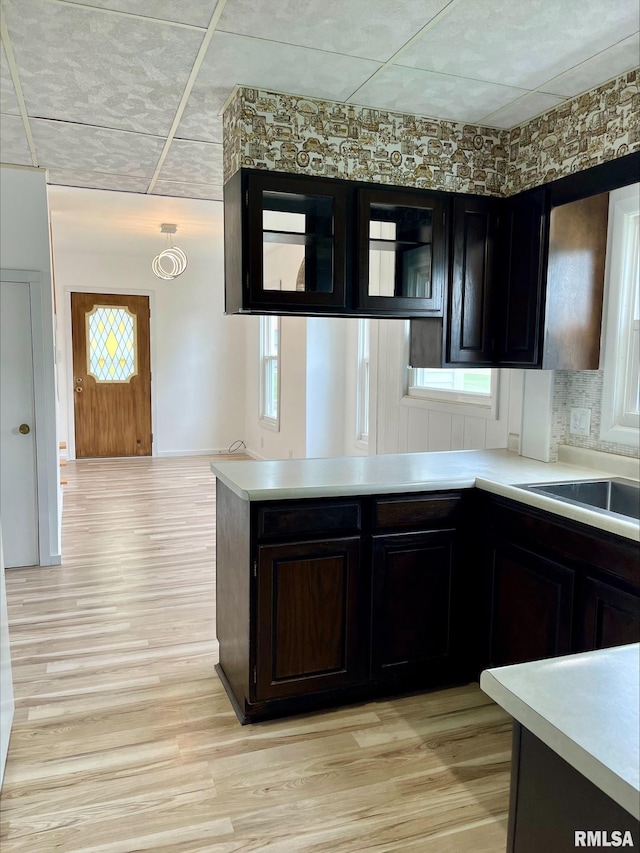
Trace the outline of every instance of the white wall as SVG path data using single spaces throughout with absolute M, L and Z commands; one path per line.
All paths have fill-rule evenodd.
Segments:
M 256 316 L 238 318 L 244 324 L 246 345 L 245 398 L 245 431 L 247 450 L 258 458 L 273 459 L 306 458 L 306 406 L 307 380 L 306 375 L 307 317 L 282 317 L 280 323 L 280 428 L 276 431 L 260 420 L 260 367 L 259 360 L 260 318 Z
M 407 358 L 405 320 L 376 320 L 377 331 L 372 336 L 372 383 L 377 401 L 376 411 L 370 415 L 374 421 L 370 440 L 377 453 L 388 453 L 496 448 L 503 448 L 516 443 L 521 430 L 522 386 L 523 371 L 501 369 L 497 418 L 482 416 L 465 407 L 405 398 L 404 394 Z
M 36 409 L 36 422 L 39 452 L 37 458 L 40 537 L 40 561 L 42 565 L 59 564 L 61 551 L 60 539 L 61 499 L 59 482 L 58 439 L 56 432 L 56 380 L 54 356 L 53 294 L 51 283 L 51 262 L 49 232 L 49 218 L 46 189 L 45 172 L 38 169 L 2 166 L 0 170 L 0 264 L 6 269 L 39 271 L 42 283 L 43 355 L 42 374 L 35 377 L 38 388 L 38 398 L 41 402 Z
M 84 241 L 69 239 L 65 217 L 52 216 L 56 289 L 58 308 L 58 359 L 60 383 L 60 436 L 73 449 L 73 426 L 71 356 L 70 291 L 81 290 L 115 293 L 122 292 L 149 294 L 151 309 L 152 391 L 154 454 L 161 456 L 224 452 L 235 439 L 244 439 L 244 397 L 241 391 L 245 372 L 245 318 L 223 315 L 224 296 L 222 203 L 205 201 L 203 211 L 208 231 L 197 243 L 186 234 L 174 241 L 187 252 L 189 264 L 185 273 L 174 281 L 159 280 L 151 271 L 152 252 L 143 240 L 139 253 L 133 254 L 129 245 L 125 255 L 119 249 L 118 241 L 106 228 L 102 243 L 94 236 L 89 253 L 84 252 Z M 163 248 L 158 225 L 155 251 Z
M 307 367 L 306 378 L 307 392 L 306 421 L 306 457 L 331 457 L 344 455 L 347 451 L 347 438 L 350 426 L 345 421 L 346 402 L 348 389 L 346 378 L 347 335 L 349 327 L 355 325 L 357 338 L 357 319 L 312 317 L 307 320 Z
M 368 451 L 356 443 L 358 333 L 357 320 L 341 318 L 281 318 L 281 395 L 280 430 L 275 432 L 259 422 L 259 317 L 244 317 L 247 329 L 246 374 L 246 438 L 248 451 L 259 458 L 276 459 L 347 455 L 509 447 L 517 451 L 521 432 L 523 371 L 501 370 L 497 417 L 484 417 L 466 408 L 405 398 L 406 356 L 405 321 L 373 320 L 371 330 L 370 436 Z

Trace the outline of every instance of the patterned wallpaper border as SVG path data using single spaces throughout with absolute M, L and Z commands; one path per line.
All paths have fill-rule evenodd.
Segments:
M 238 87 L 223 113 L 224 142 L 224 179 L 245 167 L 433 189 L 502 196 L 508 195 L 640 149 L 640 100 L 637 68 L 510 131 L 292 95 Z

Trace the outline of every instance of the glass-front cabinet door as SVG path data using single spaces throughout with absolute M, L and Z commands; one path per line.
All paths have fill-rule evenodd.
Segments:
M 444 201 L 421 192 L 367 189 L 359 191 L 359 230 L 358 249 L 359 283 L 359 306 L 361 310 L 401 316 L 442 316 L 446 252 L 444 222 Z
M 271 309 L 289 306 L 305 306 L 310 310 L 334 310 L 345 305 L 345 189 L 333 182 L 324 182 L 320 179 L 309 180 L 292 176 L 252 175 L 249 180 L 247 192 L 250 256 L 248 285 L 252 305 Z

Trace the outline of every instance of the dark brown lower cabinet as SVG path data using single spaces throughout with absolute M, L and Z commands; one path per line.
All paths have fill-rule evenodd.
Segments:
M 610 584 L 587 576 L 584 580 L 579 598 L 577 626 L 578 644 L 581 650 L 592 650 L 639 642 L 640 638 L 640 599 L 637 594 L 624 591 Z
M 240 721 L 248 722 L 402 691 L 444 686 L 474 680 L 482 669 L 637 641 L 640 637 L 640 564 L 637 543 L 476 489 L 452 491 L 253 502 L 245 500 L 217 480 L 216 603 L 220 661 L 216 668 Z
M 574 575 L 573 571 L 565 566 L 537 555 L 533 552 L 505 542 L 495 541 L 491 547 L 489 665 L 497 666 L 546 658 L 569 653 L 571 649 L 571 627 Z
M 462 581 L 462 563 L 456 537 L 463 520 L 469 493 L 457 492 L 258 502 L 245 501 L 217 480 L 216 607 L 220 662 L 216 668 L 241 723 L 407 690 L 446 685 L 475 677 L 474 668 L 461 652 L 469 623 L 459 616 L 469 611 L 464 597 L 473 593 Z
M 257 573 L 256 670 L 256 696 L 259 700 L 307 694 L 346 686 L 362 679 L 361 655 L 358 634 L 358 604 L 360 561 L 360 543 L 357 537 L 340 539 L 260 546 L 258 550 Z
M 434 679 L 441 678 L 444 670 L 451 666 L 454 648 L 452 634 L 454 591 L 454 553 L 455 531 L 446 530 L 420 533 L 401 533 L 373 537 L 372 646 L 372 671 L 375 678 L 386 679 L 430 673 Z
M 627 832 L 629 841 L 633 841 L 632 849 L 638 849 L 639 833 L 638 822 L 634 817 L 521 724 L 514 720 L 507 853 L 573 853 L 577 847 L 588 846 L 598 850 L 621 846 L 620 841 Z M 585 836 L 597 836 L 597 840 L 592 844 L 586 844 Z
M 638 542 L 503 498 L 487 495 L 481 516 L 487 545 L 486 594 L 484 611 L 486 648 L 481 667 L 506 665 L 636 642 L 640 642 L 640 564 Z

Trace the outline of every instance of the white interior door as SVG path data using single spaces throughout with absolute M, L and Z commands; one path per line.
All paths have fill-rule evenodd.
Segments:
M 5 567 L 30 566 L 39 564 L 37 489 L 35 447 L 34 394 L 30 291 L 28 283 L 1 281 L 0 286 L 0 515 L 4 537 Z

